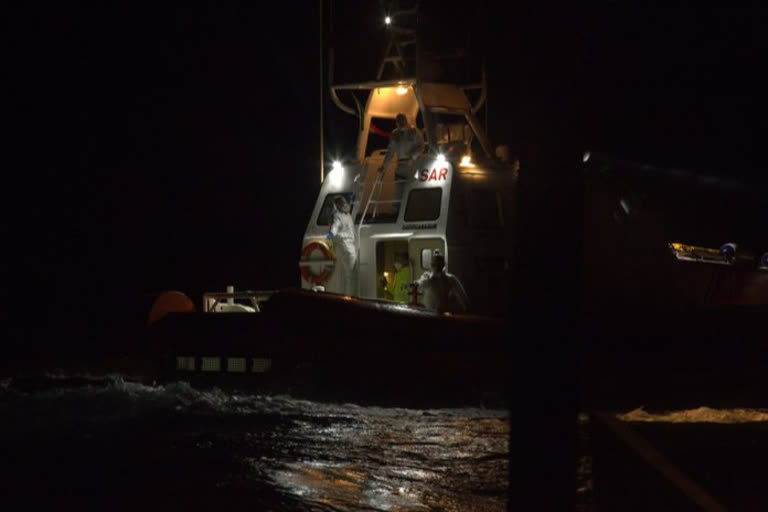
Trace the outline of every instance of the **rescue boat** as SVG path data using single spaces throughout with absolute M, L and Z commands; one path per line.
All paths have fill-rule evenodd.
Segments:
M 340 98 L 341 92 L 366 92 L 367 99 L 360 115 L 362 129 L 358 135 L 356 155 L 345 162 L 337 161 L 322 184 L 304 235 L 300 263 L 302 288 L 343 293 L 342 273 L 334 271 L 335 260 L 332 245 L 326 239 L 336 198 L 342 196 L 352 201 L 352 215 L 355 220 L 358 257 L 353 280 L 354 296 L 364 299 L 385 299 L 384 292 L 380 284 L 390 276 L 396 253 L 407 253 L 411 276 L 416 279 L 429 269 L 432 256 L 436 250 L 445 256 L 447 269 L 461 280 L 476 312 L 491 314 L 503 312 L 509 300 L 507 295 L 510 272 L 515 263 L 517 177 L 511 164 L 497 159 L 475 113 L 482 103 L 471 104 L 464 90 L 457 84 L 427 82 L 414 78 L 399 80 L 337 85 L 332 87 L 332 97 L 343 110 L 353 112 Z M 381 178 L 377 172 L 386 157 L 386 139 L 373 127 L 392 126 L 399 112 L 416 121 L 415 128 L 423 133 L 424 151 L 410 164 L 409 179 L 402 183 L 402 195 L 398 197 L 393 162 Z
M 199 304 L 180 292 L 168 292 L 157 298 L 149 316 L 151 349 L 168 364 L 168 369 L 192 375 L 270 375 L 313 364 L 337 367 L 381 370 L 384 376 L 413 372 L 414 378 L 442 382 L 484 382 L 493 374 L 496 388 L 504 380 L 500 358 L 488 354 L 507 350 L 508 331 L 501 316 L 510 300 L 508 282 L 515 263 L 516 172 L 512 162 L 497 157 L 477 116 L 486 99 L 485 73 L 480 71 L 480 80 L 458 83 L 433 81 L 421 76 L 415 29 L 392 25 L 388 48 L 375 81 L 330 85 L 330 97 L 341 110 L 360 119 L 355 153 L 334 163 L 322 182 L 299 249 L 297 285 L 279 290 L 234 290 L 206 293 Z M 439 313 L 425 309 L 416 293 L 405 303 L 387 299 L 383 291 L 397 254 L 407 253 L 409 270 L 413 281 L 430 269 L 430 261 L 437 250 L 445 257 L 448 271 L 458 276 L 471 300 L 471 308 L 463 314 Z M 350 202 L 356 237 L 357 264 L 352 269 L 353 293 L 342 293 L 342 277 L 332 243 L 326 239 L 335 202 L 340 195 Z M 384 162 L 389 133 L 398 114 L 404 113 L 425 142 L 408 169 L 408 180 L 394 180 L 394 163 L 381 176 L 377 171 Z M 415 21 L 412 12 L 398 19 Z M 490 373 L 488 364 L 499 366 Z

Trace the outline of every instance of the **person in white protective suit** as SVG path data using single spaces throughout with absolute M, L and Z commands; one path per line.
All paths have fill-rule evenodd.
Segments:
M 412 178 L 413 172 L 413 161 L 422 153 L 424 145 L 424 141 L 420 132 L 416 128 L 409 126 L 406 114 L 400 113 L 396 115 L 396 127 L 390 135 L 390 142 L 382 166 L 378 169 L 379 179 L 381 179 L 394 155 L 397 154 L 397 166 L 395 170 L 395 180 L 402 183 L 395 183 L 395 197 L 399 199 L 402 195 L 405 185 L 404 181 Z
M 326 237 L 333 240 L 334 252 L 336 256 L 336 263 L 338 271 L 341 272 L 340 279 L 341 286 L 340 293 L 350 295 L 354 294 L 353 285 L 353 273 L 357 258 L 357 253 L 355 243 L 354 223 L 350 211 L 351 209 L 349 204 L 343 196 L 338 196 L 335 200 L 335 209 L 332 218 L 331 227 Z
M 445 257 L 436 250 L 431 260 L 431 271 L 425 272 L 420 279 L 413 283 L 423 293 L 423 302 L 426 308 L 442 313 L 444 312 L 461 313 L 466 312 L 469 306 L 469 299 L 462 284 L 456 276 L 445 271 Z

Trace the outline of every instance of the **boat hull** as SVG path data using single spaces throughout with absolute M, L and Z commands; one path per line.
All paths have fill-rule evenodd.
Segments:
M 153 357 L 163 361 L 166 376 L 187 378 L 198 383 L 226 384 L 308 396 L 331 395 L 357 401 L 397 399 L 430 399 L 448 403 L 468 403 L 505 396 L 512 365 L 516 359 L 505 321 L 486 317 L 459 315 L 440 315 L 387 302 L 362 300 L 339 295 L 298 290 L 281 290 L 265 303 L 260 314 L 170 313 L 150 327 L 148 341 Z

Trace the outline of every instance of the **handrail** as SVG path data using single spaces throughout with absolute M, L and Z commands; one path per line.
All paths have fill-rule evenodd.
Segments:
M 417 82 L 415 78 L 405 78 L 403 79 L 378 81 L 373 81 L 354 83 L 332 85 L 331 90 L 368 90 L 378 88 L 393 87 L 409 85 L 413 85 Z
M 366 204 L 360 219 L 357 236 L 358 240 L 360 239 L 360 232 L 369 211 L 370 205 L 401 203 L 404 199 L 402 197 L 398 199 L 388 200 L 372 199 L 378 186 L 380 195 L 381 189 L 385 183 L 389 183 L 393 184 L 400 183 L 406 183 L 411 181 L 407 179 L 403 180 L 382 180 L 377 176 L 366 201 Z
M 410 180 L 389 180 L 385 181 L 381 179 L 381 175 L 377 174 L 370 192 L 366 201 L 366 204 L 360 219 L 357 230 L 357 255 L 358 263 L 360 260 L 360 247 L 359 243 L 361 235 L 361 231 L 367 214 L 372 203 L 376 205 L 380 203 L 402 203 L 402 198 L 395 200 L 385 200 L 373 199 L 377 186 L 379 187 L 379 195 L 384 183 L 404 183 Z M 358 278 L 358 295 L 360 295 L 360 284 Z
M 335 105 L 343 111 L 356 117 L 360 117 L 358 110 L 345 104 L 338 95 L 338 91 L 347 90 L 347 91 L 364 90 L 369 90 L 384 87 L 394 87 L 408 85 L 413 85 L 416 79 L 405 79 L 403 80 L 392 80 L 377 82 L 369 82 L 353 84 L 340 84 L 330 86 L 330 96 Z
M 346 113 L 353 115 L 357 117 L 358 115 L 356 110 L 344 104 L 337 95 L 335 89 L 331 88 L 330 94 L 333 101 L 340 109 Z
M 259 308 L 258 304 L 267 300 L 276 293 L 276 290 L 261 291 L 243 290 L 245 291 L 229 292 L 207 292 L 203 294 L 203 311 L 206 313 L 211 312 L 220 303 L 222 299 L 250 299 L 257 312 Z M 209 299 L 213 299 L 213 303 L 209 305 Z
M 225 298 L 242 299 L 255 297 L 261 300 L 266 300 L 276 293 L 278 292 L 275 290 L 263 291 L 242 290 L 244 291 L 230 292 L 208 292 L 204 293 L 204 297 L 215 298 Z
M 343 111 L 349 114 L 353 115 L 358 116 L 358 112 L 354 109 L 344 104 L 338 96 L 335 88 L 331 86 L 329 91 L 332 101 Z M 329 83 L 333 83 L 334 61 L 334 52 L 333 48 L 329 48 L 329 64 L 328 77 Z

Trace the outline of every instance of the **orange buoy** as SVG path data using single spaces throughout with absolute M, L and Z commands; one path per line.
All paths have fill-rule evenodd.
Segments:
M 147 323 L 148 327 L 164 317 L 171 312 L 194 312 L 195 308 L 191 299 L 183 293 L 178 291 L 167 291 L 160 294 L 154 301 L 149 313 Z

